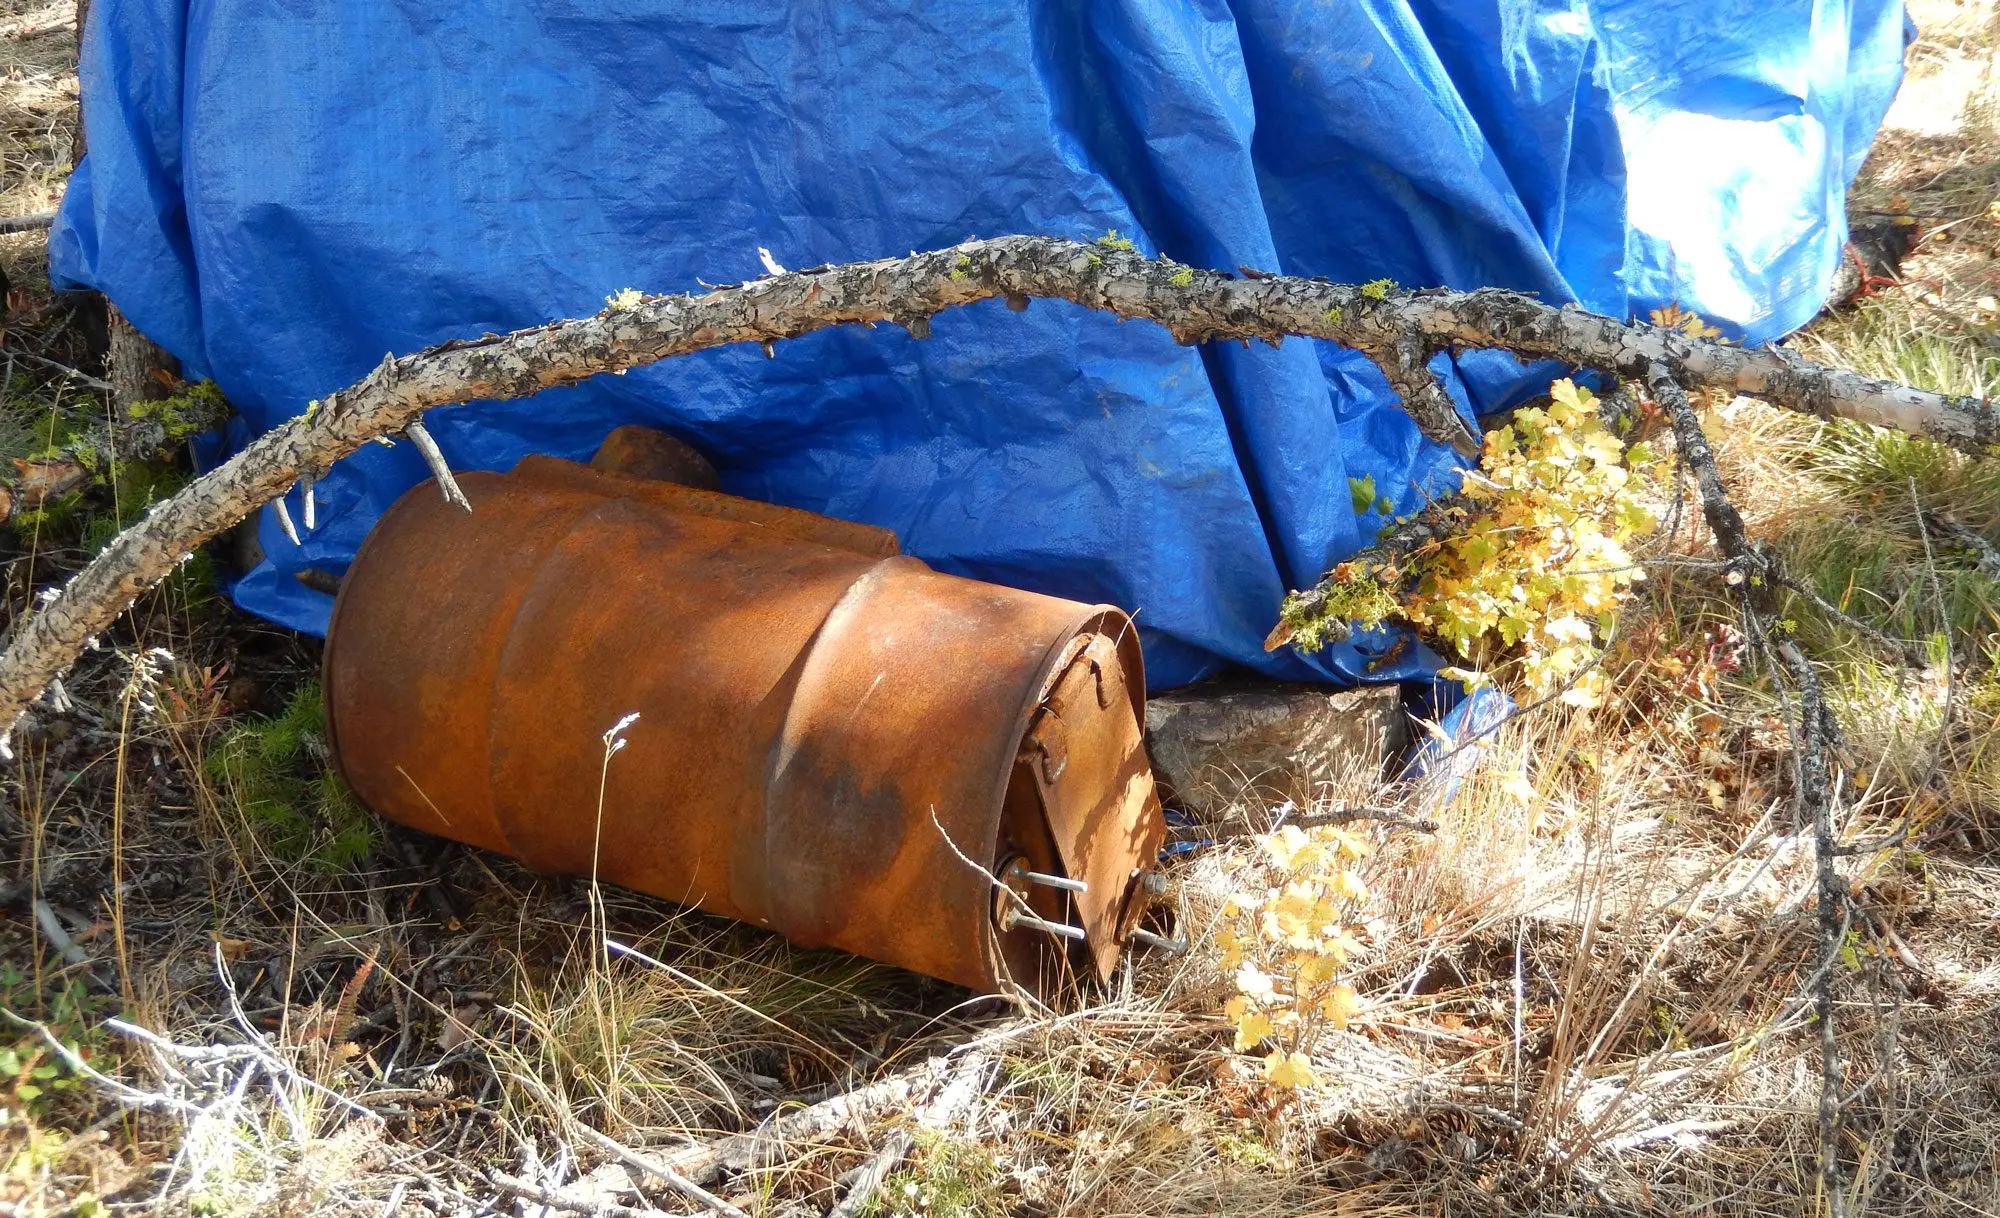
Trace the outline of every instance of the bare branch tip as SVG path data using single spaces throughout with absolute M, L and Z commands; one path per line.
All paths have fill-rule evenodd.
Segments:
M 435 440 L 429 434 L 420 421 L 412 421 L 404 428 L 404 433 L 418 449 L 437 482 L 446 501 L 470 512 L 472 507 L 456 480 Z
M 282 530 L 294 547 L 302 545 L 300 535 L 294 523 L 284 497 L 280 496 L 272 501 Z

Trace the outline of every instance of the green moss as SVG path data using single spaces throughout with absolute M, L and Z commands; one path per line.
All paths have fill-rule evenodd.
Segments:
M 310 682 L 293 695 L 281 715 L 251 720 L 229 731 L 205 760 L 203 770 L 241 817 L 240 826 L 272 857 L 283 863 L 304 863 L 325 874 L 346 872 L 366 860 L 376 847 L 377 834 L 371 817 L 333 772 L 329 763 L 319 684 Z
M 1371 300 L 1381 301 L 1386 300 L 1390 292 L 1394 290 L 1396 286 L 1393 280 L 1386 278 L 1379 278 L 1361 285 L 1359 290 L 1363 296 Z
M 1179 288 L 1189 288 L 1193 282 L 1193 268 L 1186 266 L 1181 266 L 1167 281 L 1172 285 Z
M 1344 310 L 1338 306 L 1327 309 L 1324 319 L 1331 325 L 1337 327 L 1344 325 Z
M 959 253 L 956 258 L 948 277 L 954 281 L 963 281 L 969 278 L 972 264 L 969 254 Z
M 1097 239 L 1096 244 L 1102 248 L 1127 252 L 1136 252 L 1136 248 L 1133 242 L 1129 239 L 1120 235 L 1119 230 L 1113 229 Z

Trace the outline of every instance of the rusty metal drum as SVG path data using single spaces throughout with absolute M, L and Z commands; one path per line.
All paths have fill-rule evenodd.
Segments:
M 769 928 L 807 947 L 835 947 L 993 993 L 1018 987 L 1042 996 L 1087 976 L 1106 977 L 1135 930 L 1164 827 L 1142 743 L 1144 681 L 1137 639 L 1124 612 L 946 575 L 900 553 L 892 533 L 799 511 L 554 459 L 531 456 L 509 473 L 461 475 L 471 513 L 449 505 L 426 483 L 397 501 L 366 540 L 343 582 L 329 631 L 324 670 L 328 728 L 341 775 L 364 802 L 393 821 L 518 857 L 538 870 L 586 875 Z M 633 712 L 626 747 L 606 765 L 603 732 Z

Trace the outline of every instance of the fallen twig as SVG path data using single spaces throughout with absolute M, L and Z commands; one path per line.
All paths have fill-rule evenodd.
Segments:
M 82 947 L 74 943 L 51 906 L 39 897 L 32 901 L 32 908 L 38 926 L 49 943 L 68 965 L 88 965 L 89 957 Z
M 1982 534 L 1943 513 L 1924 507 L 1918 503 L 1918 521 L 1920 529 L 1938 534 L 1942 539 L 1968 552 L 1974 557 L 1977 571 L 1990 578 L 2000 579 L 2000 550 Z
M 557 1210 L 600 1218 L 669 1218 L 666 1211 L 629 1207 L 613 1202 L 573 1194 L 563 1190 L 550 1188 L 498 1172 L 489 1172 L 486 1177 L 489 1183 L 505 1194 Z
M 577 1126 L 582 1133 L 626 1167 L 654 1177 L 724 1218 L 750 1218 L 743 1210 L 710 1192 L 665 1164 L 637 1153 L 599 1132 L 586 1126 Z
M 382 1115 L 308 1076 L 285 1062 L 266 1045 L 259 1043 L 232 1045 L 183 1045 L 135 1024 L 113 1018 L 104 1021 L 104 1026 L 127 1038 L 146 1043 L 164 1056 L 188 1062 L 208 1063 L 254 1061 L 273 1079 L 291 1083 L 320 1095 L 337 1106 L 357 1116 L 379 1123 L 385 1120 Z
M 827 1218 L 857 1218 L 873 1199 L 885 1178 L 903 1161 L 915 1143 L 909 1134 L 899 1131 L 891 1134 L 880 1151 L 859 1170 L 846 1194 L 829 1212 Z
M 1388 829 L 1427 833 L 1438 832 L 1439 824 L 1434 820 L 1410 817 L 1390 810 L 1366 808 L 1345 808 L 1285 817 L 1277 828 L 1289 825 L 1303 829 L 1329 825 L 1341 825 L 1360 822 L 1379 824 Z M 1190 847 L 1243 838 L 1264 836 L 1269 830 L 1254 828 L 1240 828 L 1220 831 L 1185 840 L 1175 844 Z
M 1775 349 L 1753 350 L 1696 340 L 1680 331 L 1550 306 L 1523 294 L 1497 290 L 1408 292 L 1278 276 L 1243 279 L 1145 257 L 1128 249 L 1016 235 L 911 256 L 782 274 L 696 296 L 655 296 L 579 319 L 450 343 L 384 362 L 360 382 L 315 403 L 162 503 L 116 539 L 19 629 L 0 662 L 0 725 L 11 726 L 96 635 L 197 546 L 367 442 L 418 425 L 427 410 L 476 400 L 516 397 L 677 356 L 739 342 L 772 343 L 836 325 L 896 322 L 921 338 L 936 312 L 989 299 L 1059 298 L 1124 317 L 1156 321 L 1185 343 L 1305 336 L 1368 353 L 1407 395 L 1412 416 L 1438 440 L 1465 452 L 1464 428 L 1445 428 L 1416 355 L 1483 346 L 1637 377 L 1662 366 L 1683 383 L 1761 397 L 1787 408 L 1888 426 L 1982 453 L 2000 432 L 1985 402 L 1927 392 L 1812 365 Z
M 108 393 L 114 392 L 113 386 L 108 382 L 96 377 L 91 376 L 75 368 L 32 352 L 9 349 L 7 353 L 12 357 L 20 358 L 60 373 L 96 391 Z
M 10 1010 L 0 1007 L 0 1016 L 18 1028 L 35 1033 L 52 1053 L 73 1073 L 90 1081 L 125 1105 L 136 1108 L 159 1109 L 186 1114 L 198 1114 L 203 1111 L 199 1105 L 168 1095 L 142 1091 L 98 1071 L 59 1040 L 45 1025 L 21 1016 Z
M 977 1071 L 983 1079 L 988 1063 L 981 1054 L 969 1054 L 955 1061 L 945 1056 L 932 1057 L 913 1070 L 803 1108 L 779 1114 L 755 1130 L 674 1151 L 661 1160 L 663 1164 L 697 1184 L 709 1185 L 724 1171 L 745 1171 L 778 1161 L 786 1144 L 817 1139 L 846 1128 L 859 1127 L 890 1112 L 906 1109 L 969 1071 Z
M 1822 613 L 1850 629 L 1906 667 L 1922 671 L 1927 665 L 1921 645 L 1913 641 L 1897 639 L 1849 614 L 1825 599 L 1808 586 L 1774 567 L 1768 573 L 1773 583 L 1805 599 Z

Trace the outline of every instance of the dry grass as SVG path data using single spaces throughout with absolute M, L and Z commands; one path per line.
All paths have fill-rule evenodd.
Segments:
M 1315 805 L 1392 804 L 1437 820 L 1435 833 L 1377 830 L 1355 979 L 1368 1001 L 1360 1019 L 1315 1048 L 1322 1088 L 1274 1096 L 1217 1012 L 1230 991 L 1211 936 L 1256 844 L 1228 839 L 1174 863 L 1170 896 L 1194 952 L 1135 960 L 1086 1008 L 1031 1014 L 846 955 L 803 952 L 752 929 L 384 827 L 363 865 L 327 867 L 327 837 L 283 838 L 244 804 L 245 776 L 210 761 L 246 723 L 276 719 L 315 665 L 315 646 L 186 593 L 152 600 L 70 682 L 79 711 L 25 746 L 0 822 L 13 865 L 1 882 L 0 1005 L 48 1025 L 126 1083 L 202 1111 L 122 1108 L 87 1080 L 25 1096 L 19 1085 L 53 1057 L 26 1035 L 22 1075 L 0 1078 L 0 1203 L 21 1214 L 141 1212 L 475 1213 L 494 1168 L 641 1204 L 640 1189 L 576 1133 L 584 1125 L 659 1155 L 967 1048 L 993 1069 L 977 1102 L 947 1122 L 901 1108 L 835 1130 L 715 1186 L 753 1214 L 824 1214 L 892 1126 L 918 1140 L 870 1212 L 923 1215 L 1813 1213 L 1818 1058 L 1807 997 L 1815 957 L 1811 834 L 1792 821 L 1789 746 L 1768 683 L 1735 638 L 1726 601 L 1697 573 L 1661 568 L 1627 615 L 1609 659 L 1621 699 L 1595 716 L 1543 710 L 1476 745 L 1484 764 L 1452 792 L 1355 773 L 1324 784 Z M 1972 554 L 1929 535 L 1925 512 L 2000 538 L 2000 475 L 1924 446 L 1724 402 L 1711 426 L 1752 528 L 1846 612 L 1959 659 L 1959 675 L 1897 673 L 1850 629 L 1798 604 L 1796 628 L 1824 665 L 1848 731 L 1841 830 L 1850 843 L 1908 837 L 1841 861 L 1861 909 L 1838 982 L 1849 1083 L 1843 1144 L 1856 1214 L 2000 1214 L 2000 770 L 1995 768 L 2000 591 Z M 1907 206 L 1927 229 L 1904 286 L 1818 324 L 1795 342 L 1809 354 L 1964 393 L 2000 384 L 1995 342 L 2000 132 L 1993 131 L 1993 5 L 1929 3 L 1908 91 L 1857 195 L 1859 207 Z M 67 31 L 0 46 L 10 127 L 5 209 L 52 202 L 67 139 Z M 9 550 L 9 606 L 76 559 L 76 524 Z M 266 1058 L 177 1059 L 118 1036 L 103 1021 L 116 1014 L 184 1045 L 264 1044 Z M 72 965 L 33 918 L 41 899 L 84 961 Z M 47 413 L 57 384 L 16 377 L 11 393 Z M 313 779 L 312 724 L 300 722 L 293 781 Z M 1271 809 L 1238 805 L 1210 828 L 1267 825 Z M 1699 527 L 1687 520 L 1660 552 L 1707 552 Z M 605 938 L 635 946 L 667 968 L 605 955 Z M 0 23 L 36 18 L 43 5 L 0 5 Z

